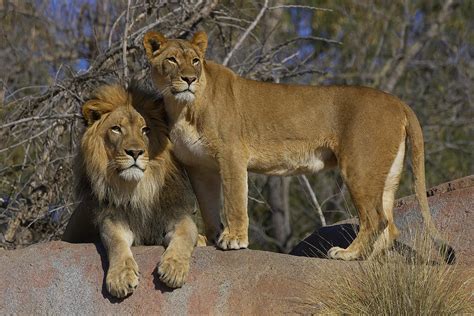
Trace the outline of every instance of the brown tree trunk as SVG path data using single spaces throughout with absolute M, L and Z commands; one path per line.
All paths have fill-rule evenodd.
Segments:
M 278 241 L 280 250 L 284 252 L 287 251 L 286 246 L 291 233 L 289 210 L 289 187 L 291 178 L 285 177 L 269 176 L 267 181 L 268 195 L 268 203 L 272 212 L 272 217 L 273 237 Z

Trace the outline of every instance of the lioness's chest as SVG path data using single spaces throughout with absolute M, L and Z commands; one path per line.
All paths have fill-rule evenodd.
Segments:
M 174 151 L 175 155 L 181 163 L 191 166 L 205 165 L 212 168 L 215 164 L 209 152 L 209 147 L 204 136 L 199 133 L 196 128 L 185 120 L 182 119 L 175 123 L 175 124 L 170 132 L 170 136 L 171 140 L 174 145 Z

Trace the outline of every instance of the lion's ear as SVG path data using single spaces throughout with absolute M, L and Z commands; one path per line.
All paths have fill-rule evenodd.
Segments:
M 198 47 L 202 54 L 202 58 L 205 55 L 208 43 L 208 38 L 206 33 L 204 32 L 199 32 L 195 33 L 191 41 L 192 44 Z
M 143 42 L 147 56 L 150 60 L 157 55 L 162 47 L 166 42 L 167 41 L 166 37 L 162 34 L 157 32 L 149 32 L 145 34 Z
M 102 102 L 98 100 L 89 100 L 83 105 L 82 109 L 82 113 L 89 126 L 93 124 L 96 121 L 100 119 L 103 114 L 110 112 L 113 110 L 113 106 L 110 104 Z

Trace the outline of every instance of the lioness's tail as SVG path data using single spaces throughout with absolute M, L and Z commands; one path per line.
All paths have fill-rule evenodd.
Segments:
M 451 264 L 455 262 L 455 250 L 444 241 L 434 224 L 431 215 L 426 194 L 425 174 L 424 155 L 424 144 L 422 131 L 419 122 L 414 113 L 407 105 L 405 111 L 408 122 L 406 129 L 408 138 L 411 145 L 412 154 L 413 174 L 415 187 L 415 191 L 420 207 L 425 226 L 430 236 L 447 263 Z

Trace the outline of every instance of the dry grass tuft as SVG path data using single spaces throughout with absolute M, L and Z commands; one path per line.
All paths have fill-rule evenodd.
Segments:
M 348 270 L 340 271 L 339 276 L 328 286 L 331 290 L 323 301 L 325 308 L 325 313 L 338 314 L 392 315 L 448 315 L 473 313 L 472 296 L 467 287 L 472 278 L 467 280 L 458 278 L 457 265 L 449 266 L 443 263 L 439 264 L 431 260 L 436 252 L 431 243 L 425 238 L 416 238 L 417 255 L 409 259 L 398 254 L 391 252 L 378 260 L 360 262 L 358 265 L 350 265 Z

